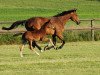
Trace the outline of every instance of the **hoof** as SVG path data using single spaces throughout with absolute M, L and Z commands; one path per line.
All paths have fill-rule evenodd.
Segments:
M 48 47 L 46 47 L 45 46 L 44 51 L 46 50 L 50 50 L 52 48 Z
M 48 45 L 44 47 L 44 51 L 47 50 L 48 46 Z
M 57 50 L 60 48 L 56 47 L 56 51 Z
M 37 48 L 41 51 L 43 49 L 41 48 Z
M 23 56 L 19 56 L 22 58 L 23 58 Z
M 58 50 L 62 48 L 63 47 L 56 47 L 56 50 Z
M 40 52 L 43 52 L 43 50 L 40 50 Z

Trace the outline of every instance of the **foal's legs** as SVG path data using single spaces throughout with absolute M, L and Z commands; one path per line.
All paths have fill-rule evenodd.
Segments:
M 40 52 L 44 52 L 43 51 L 39 45 L 36 45 L 38 44 L 34 41 L 33 40 L 32 45 L 35 49 L 35 45 L 40 51 Z
M 56 34 L 53 34 L 52 36 L 52 40 L 50 39 L 51 42 L 53 39 L 52 46 L 49 47 L 48 46 L 48 45 L 44 47 L 48 47 L 47 49 L 48 50 L 50 50 L 52 48 L 57 49 L 55 48 L 56 44 Z
M 56 48 L 51 39 L 48 39 L 49 42 L 47 46 L 44 47 L 44 50 L 48 49 L 46 50 L 51 49 L 51 47 L 55 48 L 56 50 Z M 47 47 L 51 44 L 53 46 L 49 47 Z
M 40 46 L 39 47 L 35 41 L 34 42 L 33 40 L 32 45 L 34 48 L 35 46 L 41 51 L 42 50 Z
M 23 52 L 24 45 L 21 45 L 20 52 L 20 56 L 23 57 L 22 51 Z
M 29 41 L 29 45 L 31 50 L 35 52 L 38 56 L 39 54 L 39 53 L 33 49 L 32 45 L 32 41 Z
M 22 40 L 22 44 L 20 48 L 20 56 L 23 57 L 23 52 L 22 54 L 23 50 L 24 46 L 25 46 L 26 42 L 25 40 Z

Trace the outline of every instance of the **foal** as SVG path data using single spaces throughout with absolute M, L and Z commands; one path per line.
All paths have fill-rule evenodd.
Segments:
M 25 32 L 22 36 L 22 45 L 20 49 L 20 56 L 23 57 L 22 50 L 23 52 L 23 48 L 24 46 L 27 42 L 27 40 L 29 44 L 29 48 L 33 51 L 34 50 L 37 55 L 39 55 L 39 53 L 33 49 L 32 45 L 32 42 L 41 41 L 49 41 L 49 43 L 50 43 L 54 46 L 53 41 L 52 43 L 51 39 L 46 38 L 45 36 L 49 34 L 54 34 L 55 31 L 53 25 L 51 24 L 47 24 L 46 22 L 46 24 L 42 26 L 40 30 L 28 31 Z M 54 47 L 54 48 L 55 48 L 56 47 Z

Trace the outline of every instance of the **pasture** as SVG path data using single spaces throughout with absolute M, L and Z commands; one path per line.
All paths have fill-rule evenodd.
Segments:
M 79 16 L 81 19 L 86 18 L 84 19 L 89 18 L 89 19 L 96 18 L 100 18 L 100 1 L 98 0 L 77 0 L 79 1 L 75 0 L 0 0 L 0 20 L 3 21 L 13 21 L 25 19 L 35 16 L 39 16 L 48 17 L 52 16 L 65 10 L 76 8 L 79 10 L 77 11 L 79 15 Z
M 37 75 L 69 75 L 100 75 L 100 41 L 96 42 L 76 42 L 66 43 L 64 47 L 60 50 L 56 50 L 58 51 L 51 49 L 53 50 L 42 52 L 44 53 L 40 53 L 40 56 L 37 56 L 37 55 L 33 53 L 29 50 L 27 44 L 24 50 L 24 56 L 22 59 L 19 55 L 19 45 L 0 45 L 0 75 L 34 75 L 32 74 Z M 42 45 L 42 49 L 43 48 L 45 44 L 39 44 Z
M 24 51 L 24 57 L 22 58 L 20 57 L 19 52 L 19 45 L 16 45 L 13 43 L 17 40 L 11 36 L 9 37 L 8 35 L 4 37 L 3 38 L 1 34 L 0 37 L 0 75 L 42 75 L 84 75 L 100 75 L 100 41 L 84 42 L 67 42 L 64 47 L 60 50 L 56 50 L 52 49 L 53 50 L 42 52 L 44 53 L 40 53 L 40 56 L 38 56 L 34 53 L 33 53 L 29 50 L 27 45 L 25 46 Z M 12 21 L 21 20 L 36 16 L 49 17 L 50 17 L 63 11 L 66 10 L 74 8 L 77 8 L 78 10 L 77 12 L 79 16 L 81 19 L 85 19 L 100 18 L 100 1 L 98 0 L 0 0 L 0 21 Z M 82 22 L 80 26 L 84 27 L 85 26 L 90 26 L 90 22 Z M 70 34 L 69 32 L 68 37 L 71 39 L 70 35 L 73 35 L 74 39 L 78 38 L 78 41 L 80 41 L 78 35 Z M 72 27 L 79 27 L 74 25 L 76 24 L 72 22 L 68 22 L 68 24 L 69 28 L 71 24 Z M 13 40 L 13 42 L 9 44 L 12 44 L 14 45 L 3 45 L 9 43 L 6 43 L 6 40 L 11 41 L 9 40 Z M 2 27 L 3 26 L 8 26 L 12 24 L 2 24 L 4 25 L 0 25 L 0 30 Z M 100 22 L 100 21 L 95 21 L 97 22 L 94 22 L 96 26 L 99 26 Z M 43 47 L 42 48 L 46 45 L 44 44 L 39 44 Z M 98 34 L 98 39 L 100 39 L 99 36 Z M 17 41 L 18 44 L 21 42 Z M 17 39 L 20 40 L 18 37 Z M 85 36 L 84 36 L 82 37 L 87 37 Z M 91 38 L 89 37 L 88 37 L 89 39 Z M 69 39 L 65 38 L 66 39 L 68 40 Z M 36 50 L 39 52 L 37 49 Z

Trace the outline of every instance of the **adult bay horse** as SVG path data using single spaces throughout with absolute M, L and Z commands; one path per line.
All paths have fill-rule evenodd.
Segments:
M 46 38 L 46 35 L 51 34 L 53 35 L 55 31 L 54 28 L 55 27 L 51 24 L 46 23 L 46 24 L 41 27 L 41 29 L 37 30 L 30 31 L 26 31 L 22 36 L 22 44 L 20 48 L 20 56 L 23 57 L 23 52 L 22 54 L 24 46 L 27 42 L 27 40 L 29 44 L 29 48 L 33 51 L 35 51 L 36 54 L 39 55 L 39 53 L 33 49 L 32 44 L 32 42 L 41 41 L 50 41 L 48 42 L 52 44 L 51 45 L 55 48 L 55 47 L 51 39 Z
M 60 46 L 56 49 L 60 49 L 64 46 L 65 42 L 63 39 L 64 25 L 65 27 L 66 22 L 70 19 L 76 23 L 77 25 L 80 24 L 80 21 L 76 12 L 76 9 L 72 9 L 74 10 L 63 11 L 62 13 L 56 15 L 50 19 L 50 21 L 46 24 L 51 25 L 55 26 L 54 27 L 55 33 L 53 35 L 51 34 L 53 38 L 54 45 L 56 45 L 56 35 L 62 42 L 61 46 Z

